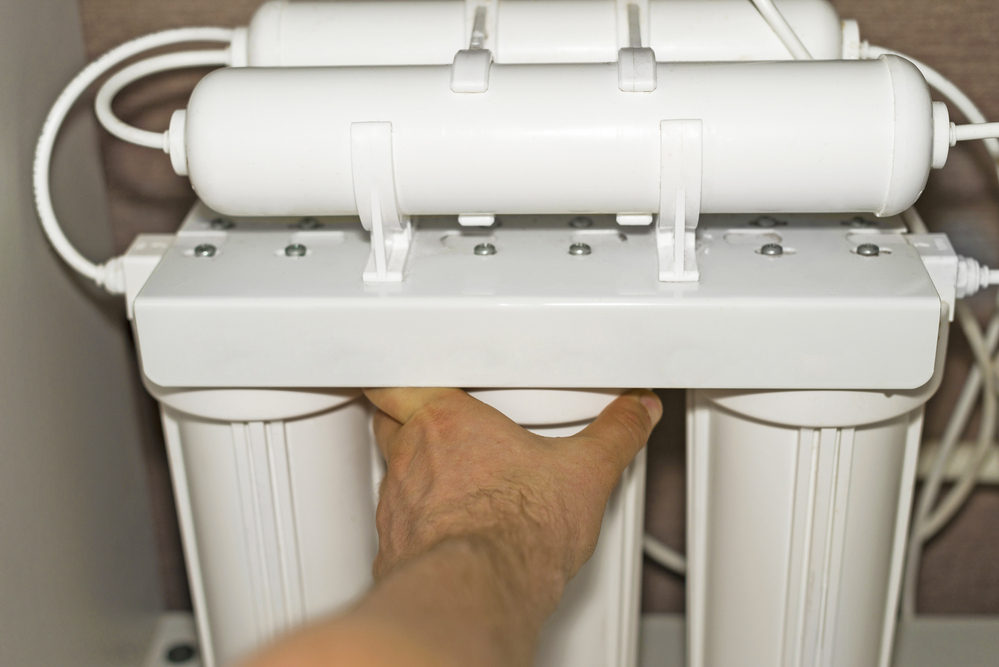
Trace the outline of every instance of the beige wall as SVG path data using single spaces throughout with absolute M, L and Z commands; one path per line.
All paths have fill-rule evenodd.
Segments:
M 994 0 L 832 0 L 843 16 L 859 19 L 863 36 L 877 44 L 896 48 L 932 64 L 968 92 L 990 118 L 999 119 L 999 53 L 999 2 Z M 978 491 L 966 511 L 927 549 L 922 575 L 920 609 L 925 612 L 999 613 L 999 491 L 994 488 Z M 173 175 L 165 156 L 102 137 L 115 246 L 122 251 L 137 231 L 172 231 L 193 200 L 187 181 Z M 934 174 L 920 207 L 932 228 L 950 233 L 959 251 L 999 267 L 999 187 L 988 170 L 987 159 L 978 147 L 963 145 L 954 150 L 946 170 Z M 92 57 L 125 40 L 156 29 L 194 24 L 243 25 L 262 0 L 80 0 L 88 51 Z M 683 398 L 677 391 L 666 394 L 673 427 L 659 429 L 650 448 L 649 527 L 670 543 L 683 547 Z M 152 128 L 165 128 L 172 110 L 181 107 L 201 73 L 179 73 L 139 83 L 121 94 L 116 108 L 126 120 Z M 943 389 L 928 408 L 929 435 L 938 436 L 959 390 L 971 358 L 960 334 L 951 337 L 949 366 Z M 646 568 L 646 610 L 675 611 L 683 608 L 682 581 L 650 565 Z M 164 563 L 168 563 L 167 589 L 172 601 L 184 598 L 176 540 L 165 531 Z M 991 305 L 992 295 L 986 295 L 975 302 L 983 314 Z M 162 510 L 161 527 L 173 520 Z
M 60 88 L 81 66 L 85 58 L 76 1 L 70 0 L 3 0 L 0 4 L 0 216 L 0 665 L 33 667 L 138 665 L 147 648 L 153 620 L 162 606 L 142 449 L 145 423 L 138 418 L 130 359 L 132 353 L 118 304 L 81 284 L 54 256 L 40 233 L 32 205 L 30 171 L 34 142 L 45 113 Z M 55 183 L 59 209 L 79 246 L 91 257 L 106 257 L 111 248 L 104 181 L 96 151 L 95 127 L 88 114 L 77 114 L 59 147 Z

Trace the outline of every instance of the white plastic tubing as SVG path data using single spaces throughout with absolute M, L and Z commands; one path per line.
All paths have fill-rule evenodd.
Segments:
M 195 42 L 217 42 L 230 43 L 234 33 L 231 29 L 194 27 L 159 32 L 135 39 L 111 50 L 83 69 L 63 90 L 53 105 L 46 119 L 36 147 L 33 171 L 33 178 L 36 207 L 43 231 L 55 250 L 72 269 L 113 293 L 124 293 L 124 278 L 120 258 L 116 258 L 104 264 L 95 264 L 81 255 L 66 237 L 61 228 L 51 200 L 50 172 L 53 149 L 63 122 L 79 97 L 96 81 L 107 72 L 131 58 L 149 50 L 175 44 Z
M 958 319 L 974 351 L 977 363 L 970 371 L 961 394 L 948 421 L 938 453 L 934 460 L 930 473 L 919 494 L 908 547 L 901 612 L 907 617 L 915 615 L 915 602 L 922 545 L 950 520 L 965 500 L 973 487 L 982 458 L 994 436 L 996 418 L 995 363 L 994 355 L 999 339 L 999 314 L 993 314 L 984 336 L 974 317 L 969 316 L 968 307 L 959 303 L 957 307 Z M 905 57 L 918 67 L 930 86 L 956 107 L 965 118 L 979 126 L 963 126 L 969 128 L 993 126 L 969 97 L 952 82 L 928 65 L 901 53 L 866 43 L 861 48 L 861 57 L 876 58 L 889 54 Z M 938 508 L 934 509 L 944 477 L 945 469 L 956 444 L 967 427 L 980 395 L 983 403 L 983 418 L 975 453 L 957 485 L 949 492 Z M 983 142 L 999 174 L 999 140 L 985 136 Z M 907 223 L 925 230 L 925 226 L 913 208 L 905 215 Z
M 198 51 L 184 51 L 152 57 L 135 63 L 116 73 L 102 86 L 95 99 L 95 109 L 99 122 L 110 133 L 120 139 L 137 145 L 164 150 L 169 153 L 170 146 L 167 133 L 143 130 L 129 125 L 120 120 L 113 112 L 112 105 L 114 98 L 123 88 L 136 81 L 156 73 L 194 67 L 230 65 L 231 56 L 227 48 Z
M 757 9 L 777 36 L 796 60 L 811 60 L 812 56 L 780 11 L 774 4 L 773 0 L 752 0 Z
M 351 123 L 371 121 L 392 123 L 392 158 L 399 209 L 409 215 L 489 213 L 658 213 L 660 201 L 663 141 L 661 120 L 698 118 L 702 123 L 702 213 L 869 211 L 888 216 L 909 208 L 924 188 L 932 160 L 934 111 L 924 79 L 911 63 L 890 55 L 874 61 L 658 64 L 658 89 L 651 93 L 628 93 L 618 90 L 616 64 L 493 65 L 486 94 L 457 94 L 450 91 L 448 66 L 284 69 L 225 69 L 206 76 L 192 96 L 186 118 L 186 165 L 193 187 L 208 206 L 229 215 L 356 215 L 352 177 Z

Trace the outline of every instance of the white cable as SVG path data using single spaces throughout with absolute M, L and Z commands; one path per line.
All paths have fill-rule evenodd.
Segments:
M 132 83 L 153 74 L 180 69 L 207 66 L 224 66 L 230 64 L 231 57 L 229 49 L 216 49 L 197 51 L 185 51 L 166 54 L 139 61 L 123 69 L 108 79 L 100 89 L 95 100 L 95 110 L 99 121 L 106 130 L 117 138 L 136 145 L 159 149 L 169 152 L 168 132 L 153 132 L 134 127 L 120 120 L 115 114 L 112 108 L 113 99 L 120 91 Z
M 928 228 L 916 208 L 913 206 L 904 211 L 901 215 L 902 218 L 911 233 L 920 234 L 925 234 L 929 232 Z
M 65 118 L 79 97 L 99 78 L 112 68 L 141 53 L 152 49 L 175 44 L 194 42 L 232 42 L 234 30 L 219 28 L 184 28 L 155 33 L 133 40 L 111 50 L 84 68 L 63 90 L 54 103 L 44 123 L 36 148 L 33 173 L 35 203 L 42 229 L 55 250 L 73 270 L 114 294 L 124 293 L 124 279 L 121 258 L 115 258 L 104 264 L 94 264 L 81 255 L 63 233 L 51 201 L 50 174 L 51 160 L 55 142 Z
M 994 376 L 993 363 L 983 367 L 975 364 L 970 371 L 957 404 L 949 420 L 929 474 L 916 500 L 916 512 L 907 548 L 905 574 L 901 605 L 903 616 L 914 617 L 916 590 L 923 543 L 946 523 L 953 515 L 968 495 L 962 487 L 960 496 L 956 486 L 948 496 L 948 500 L 961 501 L 948 503 L 946 499 L 937 512 L 932 512 L 942 483 L 947 464 L 956 444 L 966 427 L 979 395 L 983 375 Z M 903 53 L 864 42 L 861 47 L 861 58 L 877 58 L 883 55 L 895 55 L 907 59 L 917 67 L 930 86 L 949 102 L 972 124 L 987 124 L 987 119 L 970 98 L 952 82 L 929 65 Z M 987 349 L 994 353 L 999 339 L 999 312 L 990 321 L 986 337 Z M 997 177 L 999 177 L 999 139 L 982 138 L 986 149 L 995 164 Z M 986 270 L 987 284 L 999 284 L 999 272 Z M 994 403 L 996 399 L 987 392 L 984 401 Z M 931 515 L 937 518 L 932 525 L 927 523 Z M 958 304 L 958 310 L 963 309 L 963 304 Z
M 988 456 L 993 445 L 997 416 L 997 406 L 993 396 L 984 401 L 983 414 L 977 443 L 956 484 L 930 515 L 919 524 L 919 539 L 923 542 L 928 541 L 953 518 L 965 503 L 977 483 L 982 466 Z
M 965 306 L 956 310 L 959 321 L 980 368 L 989 370 L 984 387 L 983 412 L 976 447 L 958 482 L 933 513 L 922 519 L 917 525 L 917 536 L 924 543 L 940 530 L 958 511 L 974 487 L 980 467 L 988 453 L 994 439 L 998 411 L 997 401 L 999 378 L 996 374 L 989 347 L 970 309 Z
M 776 35 L 786 47 L 793 57 L 798 60 L 811 60 L 812 56 L 783 16 L 771 0 L 752 0 L 754 5 Z
M 977 123 L 960 125 L 951 124 L 951 143 L 952 147 L 957 141 L 993 139 L 999 138 L 999 123 L 989 123 L 981 122 Z
M 911 619 L 915 614 L 915 601 L 922 547 L 927 538 L 923 538 L 923 526 L 932 511 L 945 475 L 946 466 L 961 435 L 967 427 L 981 389 L 983 377 L 983 366 L 974 364 L 970 370 L 961 393 L 948 421 L 930 471 L 916 500 L 916 508 L 906 554 L 905 574 L 901 603 L 903 615 Z M 999 311 L 991 319 L 985 337 L 985 346 L 991 356 L 999 345 Z M 978 325 L 974 318 L 966 318 L 970 311 L 964 303 L 958 303 L 956 313 L 963 324 L 969 328 L 971 338 L 981 339 L 974 333 Z M 991 373 L 990 367 L 985 367 L 984 377 Z
M 652 560 L 663 567 L 671 571 L 681 575 L 686 575 L 686 557 L 667 546 L 657 539 L 646 532 L 643 538 L 643 548 L 646 555 Z

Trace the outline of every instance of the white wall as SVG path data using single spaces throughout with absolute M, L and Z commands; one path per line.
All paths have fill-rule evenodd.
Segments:
M 31 198 L 30 166 L 35 138 L 47 108 L 60 89 L 84 63 L 77 0 L 0 0 L 0 665 L 35 667 L 140 665 L 153 620 L 161 605 L 145 475 L 140 450 L 141 428 L 129 366 L 129 344 L 119 303 L 83 285 L 57 261 L 38 229 Z M 85 255 L 104 259 L 111 247 L 93 123 L 85 109 L 76 116 L 60 146 L 56 167 L 57 207 Z

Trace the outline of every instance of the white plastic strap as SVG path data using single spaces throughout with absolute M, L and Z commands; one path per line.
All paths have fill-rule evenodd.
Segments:
M 390 122 L 360 122 L 351 124 L 351 151 L 354 198 L 363 227 L 371 232 L 371 252 L 363 276 L 364 282 L 401 282 L 412 238 L 412 226 L 408 217 L 403 215 L 399 209 L 396 194 L 392 149 L 392 126 Z
M 653 92 L 657 87 L 657 71 L 654 51 L 647 47 L 643 48 L 643 33 L 647 44 L 648 24 L 648 3 L 628 2 L 627 4 L 618 1 L 619 38 L 618 69 L 619 89 L 625 92 Z M 646 28 L 643 32 L 643 24 Z
M 702 125 L 701 120 L 661 120 L 661 140 L 662 144 L 660 210 L 656 233 L 659 262 L 659 280 L 665 282 L 696 282 L 699 278 L 695 253 L 695 235 L 700 213 L 702 153 L 701 131 Z
M 467 0 L 466 5 L 468 28 L 468 48 L 458 51 L 452 63 L 450 89 L 456 93 L 482 93 L 488 91 L 490 71 L 493 59 L 491 50 L 494 40 L 496 0 Z

